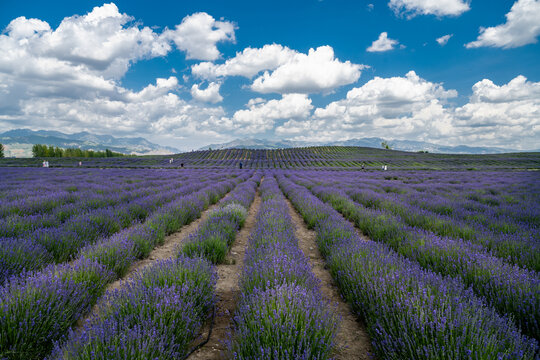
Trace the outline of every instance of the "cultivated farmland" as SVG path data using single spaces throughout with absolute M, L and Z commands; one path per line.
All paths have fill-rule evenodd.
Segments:
M 64 158 L 50 168 L 20 167 L 36 165 L 28 161 L 5 159 L 0 174 L 0 359 L 493 359 L 537 359 L 540 355 L 540 177 L 537 171 L 540 161 L 537 154 L 470 156 L 419 154 L 348 148 L 313 148 L 282 150 L 220 150 L 175 155 L 171 165 L 168 157 L 143 157 L 85 160 L 84 167 L 74 167 Z M 390 165 L 390 171 L 381 171 L 381 164 Z

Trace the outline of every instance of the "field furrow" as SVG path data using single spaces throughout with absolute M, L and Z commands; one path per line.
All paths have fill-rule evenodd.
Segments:
M 325 266 L 325 261 L 317 247 L 316 240 L 317 235 L 315 231 L 308 229 L 303 220 L 287 198 L 287 206 L 294 226 L 299 248 L 307 257 L 313 273 L 319 281 L 321 293 L 330 303 L 335 305 L 335 311 L 339 318 L 339 330 L 336 336 L 336 343 L 333 358 L 337 360 L 358 359 L 373 359 L 373 351 L 365 325 L 354 316 L 349 305 L 343 300 L 335 283 Z

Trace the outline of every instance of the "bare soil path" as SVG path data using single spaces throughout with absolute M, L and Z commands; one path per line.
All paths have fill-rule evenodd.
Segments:
M 299 247 L 308 258 L 314 274 L 320 280 L 321 292 L 331 303 L 336 304 L 336 309 L 340 318 L 340 328 L 336 338 L 337 348 L 335 354 L 333 354 L 334 359 L 338 360 L 361 359 L 374 359 L 372 347 L 364 324 L 362 324 L 352 312 L 348 304 L 340 296 L 339 291 L 332 278 L 329 272 L 325 267 L 325 262 L 318 249 L 316 243 L 316 232 L 308 229 L 301 217 L 288 199 L 286 201 L 288 205 L 290 214 L 292 218 Z M 362 235 L 362 239 L 367 240 L 365 236 Z
M 212 333 L 209 342 L 189 356 L 189 360 L 203 360 L 226 359 L 226 351 L 225 342 L 228 338 L 233 326 L 233 315 L 236 308 L 240 290 L 239 285 L 239 277 L 241 273 L 249 236 L 256 224 L 256 216 L 259 210 L 261 203 L 261 199 L 258 189 L 257 191 L 254 200 L 249 209 L 247 218 L 243 227 L 239 232 L 224 264 L 218 265 L 217 268 L 218 278 L 216 288 L 216 292 L 218 299 Z M 209 331 L 209 324 L 206 325 L 197 343 L 202 339 L 206 339 Z
M 111 283 L 106 287 L 105 292 L 120 288 L 127 282 L 131 281 L 135 273 L 144 269 L 157 261 L 167 259 L 173 257 L 176 253 L 178 246 L 187 240 L 189 236 L 195 232 L 201 223 L 205 221 L 210 213 L 218 206 L 219 202 L 218 203 L 210 206 L 202 212 L 199 218 L 184 226 L 178 231 L 165 237 L 163 245 L 157 247 L 152 250 L 148 257 L 132 264 L 125 276 Z M 75 327 L 76 331 L 81 329 L 87 319 L 91 318 L 96 313 L 99 306 L 101 305 L 100 300 L 105 299 L 102 296 L 93 307 L 89 314 L 79 319 Z

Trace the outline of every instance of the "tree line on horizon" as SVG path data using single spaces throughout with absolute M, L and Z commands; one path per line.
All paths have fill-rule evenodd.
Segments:
M 35 144 L 32 148 L 32 153 L 34 158 L 43 157 L 75 157 L 94 158 L 117 157 L 122 157 L 128 155 L 117 152 L 114 152 L 109 149 L 104 150 L 106 151 L 83 150 L 79 148 L 64 148 L 49 146 L 41 144 Z

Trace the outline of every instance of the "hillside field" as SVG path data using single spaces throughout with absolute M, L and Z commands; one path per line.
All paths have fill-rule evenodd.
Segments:
M 51 166 L 66 167 L 76 167 L 79 161 L 83 161 L 83 166 L 90 167 L 128 167 L 132 168 L 153 167 L 179 168 L 183 163 L 185 168 L 238 168 L 241 162 L 244 169 L 312 169 L 316 168 L 329 169 L 361 169 L 363 163 L 366 169 L 379 169 L 384 165 L 391 169 L 446 170 L 475 170 L 512 169 L 535 170 L 540 169 L 540 153 L 520 153 L 477 155 L 468 155 L 417 153 L 369 148 L 331 146 L 274 150 L 232 149 L 196 151 L 164 156 L 143 156 L 115 158 L 46 158 Z M 41 166 L 43 159 L 27 158 L 0 159 L 0 166 Z M 174 162 L 169 163 L 172 157 Z

